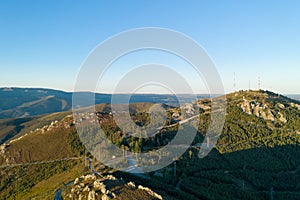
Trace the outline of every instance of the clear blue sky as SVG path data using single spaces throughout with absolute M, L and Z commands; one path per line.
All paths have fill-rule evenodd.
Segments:
M 94 47 L 107 38 L 122 31 L 134 28 L 147 27 L 159 27 L 173 29 L 188 35 L 198 42 L 207 52 L 214 61 L 223 81 L 226 92 L 233 91 L 233 75 L 235 71 L 237 88 L 248 89 L 249 80 L 253 89 L 257 89 L 257 80 L 260 75 L 263 89 L 269 89 L 282 93 L 300 93 L 300 1 L 283 0 L 215 1 L 211 0 L 179 1 L 174 0 L 168 1 L 155 0 L 151 1 L 142 0 L 136 1 L 75 1 L 71 0 L 53 1 L 33 1 L 29 0 L 21 1 L 8 0 L 0 2 L 0 86 L 37 87 L 47 87 L 71 91 L 77 74 L 83 61 Z M 119 69 L 115 69 L 114 74 Z

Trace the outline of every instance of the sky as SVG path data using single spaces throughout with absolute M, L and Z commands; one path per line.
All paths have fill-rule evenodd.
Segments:
M 232 92 L 234 88 L 234 72 L 235 74 L 236 89 L 258 89 L 258 77 L 260 77 L 262 89 L 266 89 L 285 94 L 300 94 L 300 84 L 299 80 L 300 70 L 300 1 L 294 0 L 265 0 L 225 1 L 207 0 L 183 1 L 179 0 L 127 1 L 118 0 L 86 1 L 63 0 L 59 1 L 48 0 L 40 1 L 35 0 L 19 1 L 12 0 L 0 2 L 0 87 L 39 87 L 59 89 L 67 91 L 73 91 L 76 78 L 82 65 L 92 50 L 98 45 L 107 39 L 121 32 L 136 28 L 151 27 L 157 27 L 175 30 L 184 34 L 196 41 L 206 52 L 213 61 L 220 75 L 226 92 Z M 111 93 L 116 82 L 137 63 L 157 62 L 163 60 L 167 64 L 171 65 L 190 82 L 197 93 L 207 93 L 204 79 L 193 77 L 193 70 L 178 58 L 156 52 L 145 51 L 113 64 L 104 77 L 99 81 L 98 92 Z M 149 88 L 140 92 L 164 93 L 165 91 L 159 89 Z

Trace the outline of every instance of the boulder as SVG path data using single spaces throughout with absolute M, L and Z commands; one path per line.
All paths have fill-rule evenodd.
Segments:
M 73 184 L 75 185 L 79 183 L 79 178 L 76 178 Z
M 89 192 L 90 190 L 89 186 L 87 185 L 83 190 L 83 192 Z
M 103 194 L 101 199 L 104 200 L 110 200 L 110 197 L 108 196 L 109 195 Z
M 93 190 L 91 190 L 88 195 L 88 200 L 95 200 L 95 191 Z
M 130 181 L 130 182 L 127 183 L 128 186 L 135 188 L 136 187 L 134 183 Z

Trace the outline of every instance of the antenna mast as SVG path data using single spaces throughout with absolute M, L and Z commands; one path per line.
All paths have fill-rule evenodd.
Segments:
M 258 79 L 258 90 L 261 90 L 261 81 L 259 76 Z

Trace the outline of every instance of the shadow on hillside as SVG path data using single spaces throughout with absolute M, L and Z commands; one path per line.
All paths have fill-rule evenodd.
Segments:
M 244 150 L 223 154 L 214 149 L 208 156 L 203 159 L 194 159 L 192 163 L 188 163 L 189 167 L 186 167 L 187 163 L 182 162 L 180 163 L 178 172 L 183 180 L 179 187 L 184 191 L 192 194 L 198 198 L 203 199 L 270 199 L 272 194 L 274 199 L 300 199 L 300 156 L 300 145 L 285 145 L 283 146 L 276 146 L 272 148 L 262 147 Z
M 2 144 L 13 137 L 21 131 L 24 127 L 23 123 L 25 123 L 33 119 L 31 118 L 19 118 L 15 119 L 12 119 L 7 121 L 5 120 L 4 122 L 0 123 L 0 126 L 9 127 L 13 127 L 10 130 L 6 131 L 2 129 L 2 131 L 0 133 L 0 145 Z

